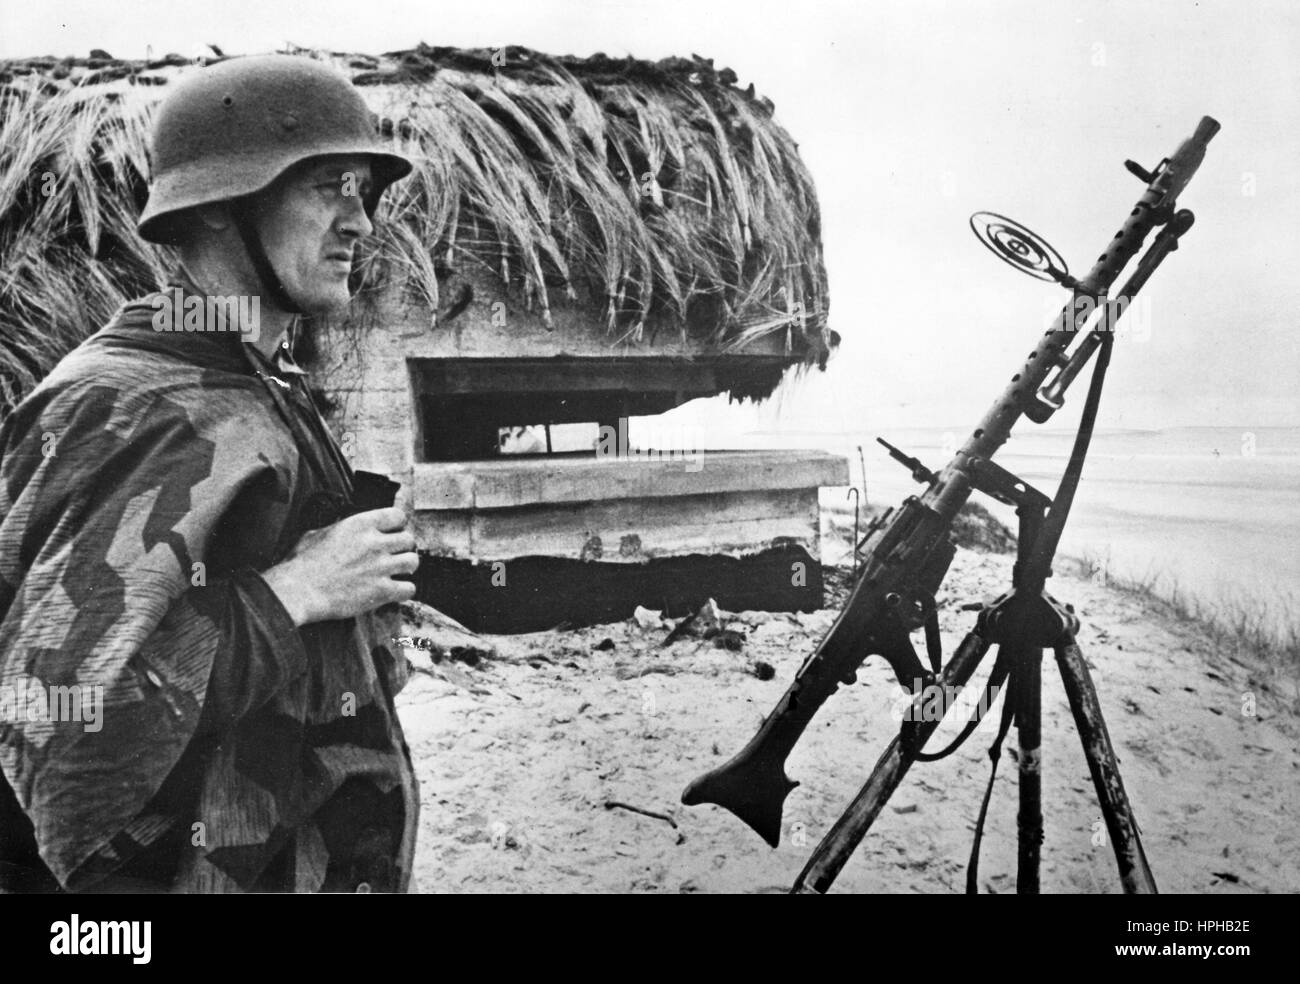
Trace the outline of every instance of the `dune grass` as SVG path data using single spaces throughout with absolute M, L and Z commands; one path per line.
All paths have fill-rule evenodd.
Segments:
M 1132 597 L 1157 616 L 1191 626 L 1223 654 L 1251 664 L 1262 664 L 1300 677 L 1300 611 L 1294 597 L 1281 595 L 1269 599 L 1232 595 L 1209 601 L 1192 593 L 1172 575 L 1151 570 L 1142 575 L 1116 574 L 1109 553 L 1086 552 L 1082 557 L 1058 556 L 1055 566 L 1058 572 L 1088 580 Z M 1014 553 L 1014 535 L 987 510 L 969 505 L 954 530 L 959 546 L 984 552 Z M 839 537 L 852 536 L 853 502 L 836 496 L 823 500 L 821 507 L 826 523 Z M 862 531 L 883 509 L 875 506 L 863 509 L 859 520 Z
M 1300 622 L 1293 596 L 1279 596 L 1269 599 L 1232 595 L 1210 601 L 1193 594 L 1171 574 L 1149 571 L 1140 576 L 1114 574 L 1108 554 L 1086 553 L 1081 558 L 1062 558 L 1062 567 L 1069 566 L 1076 575 L 1097 582 L 1135 598 L 1156 614 L 1192 626 L 1225 655 L 1247 662 L 1262 663 L 1293 673 L 1300 673 Z

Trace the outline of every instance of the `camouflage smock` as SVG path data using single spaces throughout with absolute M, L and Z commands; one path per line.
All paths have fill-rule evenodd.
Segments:
M 0 686 L 104 687 L 100 731 L 89 731 L 82 720 L 0 720 L 0 768 L 34 830 L 39 855 L 64 889 L 91 889 L 140 858 L 164 854 L 179 892 L 407 890 L 418 809 L 417 786 L 393 703 L 398 677 L 394 655 L 395 605 L 354 618 L 297 627 L 258 572 L 282 560 L 304 531 L 331 523 L 348 512 L 351 473 L 316 411 L 302 376 L 281 373 L 233 332 L 155 331 L 153 295 L 131 304 L 64 359 L 0 426 Z

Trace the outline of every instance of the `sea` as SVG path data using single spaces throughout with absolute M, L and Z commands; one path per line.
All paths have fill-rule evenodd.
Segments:
M 1258 614 L 1276 632 L 1294 631 L 1300 620 L 1300 427 L 1183 427 L 1160 430 L 1099 430 L 1095 432 L 1060 553 L 1091 562 L 1097 574 L 1113 579 L 1149 581 L 1160 595 L 1176 592 L 1219 615 L 1241 609 Z M 864 466 L 867 501 L 873 506 L 893 505 L 921 488 L 874 441 L 879 435 L 937 471 L 945 465 L 965 433 L 959 430 L 928 428 L 883 433 L 749 432 L 747 446 L 822 448 L 849 457 L 852 482 L 861 486 Z M 1023 426 L 995 457 L 997 462 L 1051 497 L 1067 463 L 1074 433 Z M 1014 530 L 1014 510 L 977 494 L 976 498 Z

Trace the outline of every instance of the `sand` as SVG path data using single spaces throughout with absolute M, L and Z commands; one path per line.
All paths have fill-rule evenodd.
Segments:
M 782 844 L 774 850 L 731 814 L 713 806 L 686 808 L 678 800 L 685 784 L 743 747 L 834 619 L 834 610 L 807 614 L 723 613 L 727 623 L 747 636 L 738 653 L 692 638 L 661 646 L 673 623 L 651 616 L 580 630 L 489 638 L 496 655 L 471 665 L 408 648 L 415 672 L 397 701 L 423 789 L 415 873 L 420 892 L 782 892 L 788 890 L 815 845 L 852 798 L 898 727 L 893 715 L 900 693 L 884 660 L 869 658 L 854 685 L 843 688 L 824 706 L 789 759 L 787 773 L 802 784 L 786 800 Z M 1054 596 L 1074 604 L 1083 624 L 1078 638 L 1090 665 L 1158 886 L 1165 893 L 1300 892 L 1300 715 L 1295 671 L 1259 666 L 1211 648 L 1193 626 L 1176 623 L 1102 583 L 1058 574 L 1048 585 Z M 972 831 L 987 778 L 995 715 L 948 760 L 914 766 L 832 888 L 837 892 L 963 892 Z M 1050 657 L 1043 664 L 1043 892 L 1118 893 L 1116 868 L 1059 676 Z M 998 595 L 1010 579 L 1011 557 L 960 551 L 939 600 L 946 657 L 975 617 L 959 606 Z M 1004 754 L 986 828 L 979 878 L 981 892 L 1015 891 L 1017 766 Z M 775 669 L 772 680 L 754 674 L 759 661 Z M 989 654 L 975 680 L 981 683 L 993 661 Z M 653 818 L 609 802 L 664 814 Z M 946 726 L 928 747 L 939 748 Z

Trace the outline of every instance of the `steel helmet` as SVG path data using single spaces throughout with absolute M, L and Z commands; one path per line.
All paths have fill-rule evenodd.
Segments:
M 153 242 L 176 243 L 179 213 L 198 205 L 242 198 L 265 188 L 289 168 L 307 158 L 332 154 L 366 154 L 371 158 L 373 187 L 364 204 L 371 213 L 385 187 L 411 172 L 412 162 L 380 143 L 370 111 L 352 83 L 337 70 L 310 58 L 286 55 L 233 57 L 186 75 L 164 99 L 153 122 L 152 147 L 153 182 L 137 227 L 142 238 Z

